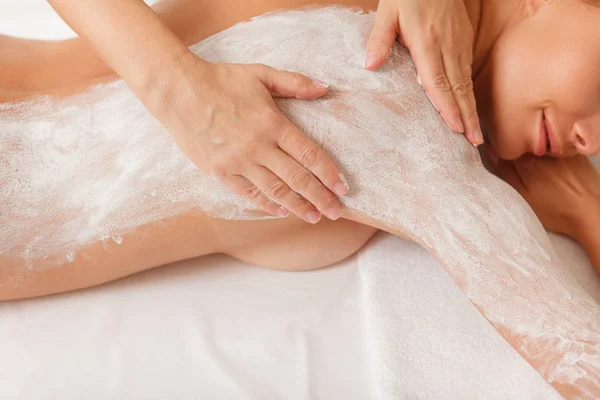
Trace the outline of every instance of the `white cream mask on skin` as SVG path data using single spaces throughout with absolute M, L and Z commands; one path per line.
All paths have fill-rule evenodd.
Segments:
M 363 69 L 364 46 L 375 17 L 340 8 L 275 13 L 237 25 L 192 47 L 193 51 L 209 61 L 240 63 L 263 63 L 280 69 L 298 71 L 331 85 L 329 95 L 315 101 L 278 99 L 279 108 L 297 125 L 333 156 L 349 181 L 352 193 L 342 199 L 347 216 L 389 231 L 409 236 L 432 252 L 486 318 L 545 379 L 566 396 L 585 399 L 600 398 L 600 307 L 560 265 L 543 228 L 525 201 L 514 190 L 484 170 L 477 152 L 462 136 L 451 133 L 418 84 L 415 69 L 406 51 L 397 47 L 383 69 L 374 73 Z M 146 110 L 122 82 L 115 82 L 66 99 L 45 98 L 0 107 L 0 254 L 28 260 L 46 259 L 49 266 L 64 264 L 86 243 L 118 239 L 140 226 L 199 207 L 211 215 L 228 219 L 261 218 L 251 205 L 226 191 L 216 180 L 203 174 L 182 155 L 167 132 Z

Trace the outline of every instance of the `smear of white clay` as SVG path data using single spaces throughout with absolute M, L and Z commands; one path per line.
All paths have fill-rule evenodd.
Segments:
M 364 45 L 375 17 L 340 8 L 285 12 L 261 17 L 226 30 L 192 47 L 193 51 L 209 61 L 268 64 L 280 69 L 298 71 L 331 85 L 329 95 L 317 101 L 277 100 L 279 106 L 292 120 L 337 159 L 353 192 L 342 200 L 351 216 L 390 231 L 407 233 L 434 254 L 486 318 L 554 387 L 569 398 L 600 399 L 600 307 L 571 276 L 556 268 L 559 262 L 538 219 L 516 192 L 484 170 L 477 152 L 463 137 L 451 133 L 418 84 L 409 55 L 398 47 L 382 70 L 373 73 L 362 68 Z M 122 82 L 115 82 L 63 100 L 47 98 L 0 107 L 0 254 L 33 260 L 44 258 L 48 265 L 59 265 L 73 259 L 82 245 L 111 238 L 115 241 L 140 226 L 199 207 L 214 216 L 239 219 L 260 217 L 249 204 L 233 196 L 212 178 L 201 173 L 180 152 L 167 132 L 155 121 Z

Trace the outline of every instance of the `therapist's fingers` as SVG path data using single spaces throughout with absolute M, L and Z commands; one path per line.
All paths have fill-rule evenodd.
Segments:
M 251 168 L 245 173 L 248 180 L 256 184 L 257 188 L 261 190 L 265 195 L 273 201 L 281 205 L 295 215 L 309 223 L 316 224 L 321 218 L 321 213 L 310 203 L 305 199 L 294 192 L 287 183 L 274 173 L 267 168 L 260 166 L 256 166 Z
M 279 177 L 296 193 L 307 199 L 323 214 L 332 220 L 336 220 L 342 216 L 342 207 L 337 197 L 333 195 L 313 173 L 291 158 L 289 155 L 282 151 L 277 152 L 269 152 L 263 159 L 263 165 Z
M 367 51 L 363 66 L 366 70 L 375 70 L 385 63 L 397 38 L 398 32 L 398 18 L 397 9 L 386 7 L 387 2 L 380 2 L 376 15 L 374 26 L 368 39 L 366 47 Z
M 315 193 L 309 193 L 305 198 L 315 205 L 319 204 L 320 199 L 328 196 L 327 189 L 339 196 L 344 196 L 348 194 L 349 188 L 345 179 L 339 168 L 328 153 L 289 122 L 277 138 L 277 143 L 280 149 L 286 153 L 299 164 L 314 175 L 322 183 L 323 189 Z M 296 189 L 296 192 L 301 193 L 302 192 Z
M 242 176 L 237 176 L 234 175 L 223 178 L 223 183 L 233 192 L 249 201 L 252 204 L 259 209 L 263 210 L 274 216 L 285 217 L 289 215 L 288 210 L 269 199 L 260 189 L 247 179 Z
M 443 55 L 444 69 L 448 78 L 449 87 L 459 110 L 459 117 L 463 121 L 464 133 L 467 138 L 472 144 L 477 146 L 483 144 L 483 137 L 479 123 L 479 119 L 477 113 L 475 96 L 473 86 L 471 67 L 471 56 L 457 56 L 454 54 Z
M 453 131 L 459 133 L 464 133 L 464 126 L 461 118 L 460 109 L 457 103 L 444 67 L 441 49 L 439 46 L 430 45 L 420 41 L 420 45 L 411 47 L 411 51 L 419 76 L 419 80 L 424 89 L 434 106 L 441 114 L 443 118 Z
M 295 72 L 285 71 L 281 71 L 262 64 L 253 64 L 248 67 L 263 84 L 273 97 L 294 97 L 300 99 L 308 100 L 315 99 L 327 94 L 328 90 L 328 85 L 310 78 L 305 75 Z

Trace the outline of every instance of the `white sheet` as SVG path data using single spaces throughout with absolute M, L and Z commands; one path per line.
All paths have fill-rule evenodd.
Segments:
M 201 398 L 370 399 L 552 399 L 558 395 L 490 327 L 431 256 L 416 246 L 382 233 L 357 256 L 329 269 L 304 273 L 287 273 L 254 268 L 226 257 L 214 256 L 168 266 L 90 290 L 48 298 L 0 304 L 0 399 L 126 399 Z M 0 1 L 0 32 L 30 37 L 60 38 L 71 34 L 42 0 Z M 600 284 L 579 248 L 565 238 L 552 237 L 559 254 L 593 293 L 600 293 Z M 382 307 L 381 296 L 392 296 L 394 307 Z
M 41 399 L 250 399 L 361 399 L 372 398 L 360 302 L 360 289 L 355 257 L 333 268 L 316 272 L 300 273 L 280 272 L 251 267 L 223 256 L 213 256 L 165 267 L 91 290 L 41 299 L 0 304 L 0 399 L 36 400 Z

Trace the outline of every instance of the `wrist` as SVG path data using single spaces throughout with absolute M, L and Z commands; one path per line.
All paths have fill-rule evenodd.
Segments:
M 186 85 L 189 78 L 195 72 L 194 79 L 199 79 L 198 71 L 208 63 L 197 56 L 186 47 L 177 52 L 174 52 L 161 61 L 156 68 L 149 68 L 145 73 L 136 88 L 131 88 L 153 114 L 156 115 L 168 110 L 168 105 L 178 100 L 174 97 L 181 93 L 178 89 L 182 85 Z

